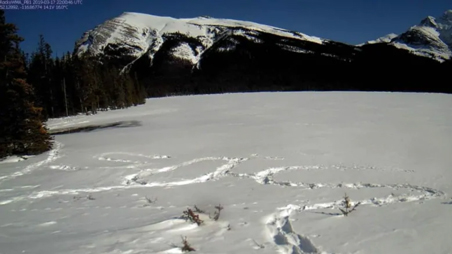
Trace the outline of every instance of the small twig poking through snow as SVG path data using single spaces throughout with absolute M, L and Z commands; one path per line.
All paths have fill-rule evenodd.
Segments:
M 200 213 L 201 213 L 205 214 L 206 212 L 205 211 L 200 209 L 195 205 L 194 208 L 195 212 Z
M 223 210 L 223 206 L 222 208 L 221 204 L 220 204 L 217 206 L 214 207 L 218 210 L 215 211 L 213 219 L 216 221 L 218 220 L 220 216 L 221 210 Z
M 188 252 L 197 251 L 192 247 L 191 247 L 187 240 L 187 237 L 182 237 L 182 242 L 183 246 L 181 248 L 182 251 L 184 252 Z
M 156 202 L 157 200 L 157 198 L 152 199 L 146 196 L 145 198 L 148 203 L 151 204 Z
M 182 213 L 185 215 L 181 216 L 186 219 L 184 220 L 190 220 L 192 223 L 196 223 L 199 227 L 203 222 L 199 217 L 199 215 L 195 214 L 190 208 L 186 208 L 188 209 Z
M 257 247 L 257 248 L 262 249 L 266 247 L 262 244 L 257 243 L 256 240 L 252 239 L 254 243 Z
M 348 214 L 354 211 L 361 203 L 361 202 L 356 203 L 353 207 L 350 200 L 350 199 L 345 192 L 344 199 L 342 202 L 343 207 L 344 205 L 344 209 L 339 208 L 343 215 L 348 216 Z

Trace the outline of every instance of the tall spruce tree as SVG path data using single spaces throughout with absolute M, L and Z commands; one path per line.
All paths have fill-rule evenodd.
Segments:
M 10 155 L 18 155 L 37 154 L 50 150 L 52 145 L 51 138 L 48 133 L 42 122 L 41 108 L 35 107 L 34 102 L 34 95 L 33 88 L 25 80 L 26 76 L 25 67 L 24 56 L 20 50 L 19 43 L 24 40 L 16 34 L 18 29 L 14 24 L 6 23 L 5 18 L 4 11 L 0 9 L 0 158 Z
M 46 118 L 51 117 L 57 117 L 56 112 L 55 105 L 57 104 L 56 99 L 56 95 L 57 91 L 54 86 L 55 86 L 53 77 L 54 73 L 54 62 L 52 58 L 52 50 L 50 45 L 45 40 L 43 35 L 40 35 L 37 50 L 32 53 L 29 66 L 29 70 L 27 80 L 34 88 L 36 93 L 37 105 L 43 108 L 43 113 Z

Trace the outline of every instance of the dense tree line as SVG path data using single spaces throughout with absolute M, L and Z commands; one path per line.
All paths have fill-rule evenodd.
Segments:
M 95 113 L 99 110 L 114 109 L 124 108 L 144 103 L 146 96 L 144 88 L 139 85 L 135 77 L 129 73 L 121 73 L 118 66 L 110 63 L 107 59 L 97 58 L 86 56 L 80 56 L 68 53 L 60 58 L 52 58 L 52 53 L 51 46 L 40 36 L 37 50 L 30 55 L 28 62 L 28 72 L 27 81 L 35 87 L 38 105 L 43 108 L 43 112 L 46 117 L 58 117 L 77 114 L 78 113 Z
M 51 138 L 43 123 L 49 118 L 73 115 L 81 113 L 94 114 L 99 110 L 120 109 L 145 103 L 146 91 L 139 83 L 136 74 L 129 72 L 121 72 L 120 67 L 107 59 L 87 56 L 79 56 L 68 52 L 62 57 L 53 57 L 51 45 L 45 41 L 44 37 L 40 36 L 36 50 L 28 56 L 21 50 L 19 44 L 24 39 L 17 36 L 17 26 L 5 22 L 4 11 L 0 10 L 0 129 L 0 158 L 15 154 L 37 154 L 49 150 L 51 146 Z
M 14 154 L 20 155 L 31 154 L 37 154 L 51 149 L 51 139 L 47 131 L 42 122 L 41 108 L 37 107 L 35 103 L 34 89 L 26 80 L 25 58 L 19 47 L 19 43 L 24 40 L 17 35 L 17 28 L 14 24 L 6 23 L 3 9 L 0 11 L 0 158 Z

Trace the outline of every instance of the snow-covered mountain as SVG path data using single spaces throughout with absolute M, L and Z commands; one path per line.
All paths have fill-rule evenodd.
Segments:
M 368 41 L 367 44 L 386 42 L 398 48 L 408 50 L 417 55 L 433 58 L 441 62 L 452 59 L 452 10 L 448 10 L 438 17 L 429 16 L 421 21 L 418 25 L 413 26 L 407 31 L 399 35 L 390 34 L 373 41 Z
M 184 42 L 180 42 L 169 49 L 174 57 L 186 60 L 194 64 L 198 62 L 202 53 L 208 49 L 218 41 L 228 35 L 242 36 L 256 43 L 260 43 L 260 39 L 256 36 L 262 33 L 266 33 L 276 35 L 282 37 L 322 44 L 323 40 L 317 37 L 310 36 L 297 32 L 251 22 L 241 21 L 226 19 L 216 19 L 208 17 L 202 17 L 182 19 L 170 18 L 138 13 L 126 12 L 118 17 L 105 21 L 104 23 L 85 33 L 81 39 L 76 43 L 76 54 L 88 53 L 92 55 L 96 55 L 111 52 L 120 52 L 120 55 L 129 57 L 133 61 L 146 54 L 153 60 L 155 53 L 159 51 L 166 40 L 171 37 L 180 36 L 187 38 Z M 219 51 L 228 51 L 233 49 L 235 46 L 230 44 L 226 47 L 220 47 L 215 50 Z M 293 48 L 280 46 L 289 50 L 294 50 Z
M 197 94 L 254 91 L 342 90 L 409 91 L 450 92 L 433 85 L 432 73 L 449 71 L 452 61 L 440 62 L 450 57 L 450 16 L 450 12 L 437 19 L 432 18 L 413 28 L 408 32 L 398 36 L 391 34 L 372 42 L 357 46 L 311 36 L 298 32 L 246 21 L 203 17 L 180 19 L 127 12 L 119 16 L 109 20 L 86 32 L 76 44 L 75 54 L 95 56 L 133 74 L 138 83 L 144 86 L 149 97 L 155 97 L 179 94 Z M 394 71 L 401 66 L 406 66 L 412 72 Z M 423 73 L 415 76 L 410 73 Z M 432 54 L 434 58 L 424 57 Z M 365 83 L 362 77 L 368 77 Z

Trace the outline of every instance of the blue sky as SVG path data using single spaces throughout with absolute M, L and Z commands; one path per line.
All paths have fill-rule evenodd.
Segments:
M 222 0 L 83 0 L 83 4 L 70 6 L 67 10 L 6 10 L 6 16 L 7 22 L 18 24 L 19 34 L 26 39 L 21 45 L 26 52 L 31 52 L 36 48 L 39 34 L 43 34 L 45 38 L 51 45 L 55 54 L 61 55 L 65 52 L 73 50 L 75 41 L 81 37 L 83 33 L 106 20 L 117 16 L 126 11 L 147 13 L 155 15 L 168 16 L 179 18 L 186 18 L 207 15 L 214 17 L 235 19 L 251 21 L 297 31 L 307 34 L 352 44 L 356 44 L 391 33 L 401 33 L 427 16 L 439 16 L 445 11 L 452 8 L 452 0 L 230 0 L 226 1 Z

